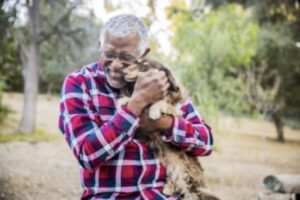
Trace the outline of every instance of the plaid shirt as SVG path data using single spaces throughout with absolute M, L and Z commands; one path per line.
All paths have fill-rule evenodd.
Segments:
M 81 183 L 84 189 L 81 199 L 147 199 L 151 200 L 168 199 L 173 199 L 173 197 L 168 197 L 162 193 L 166 180 L 166 168 L 158 162 L 154 154 L 142 141 L 135 138 L 135 131 L 139 125 L 139 117 L 136 116 L 125 106 L 120 109 L 116 109 L 116 101 L 118 92 L 110 87 L 107 82 L 100 62 L 85 66 L 67 76 L 63 85 L 60 106 L 60 111 L 59 126 L 74 154 L 80 164 Z M 194 108 L 190 101 L 188 100 L 178 107 L 182 110 L 182 118 L 173 117 L 173 121 L 172 134 L 167 138 L 163 138 L 165 142 L 171 143 L 190 154 L 197 156 L 202 156 L 209 155 L 212 150 L 213 139 L 210 129 Z

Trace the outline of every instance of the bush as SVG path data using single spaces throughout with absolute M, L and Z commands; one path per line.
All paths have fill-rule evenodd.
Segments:
M 6 116 L 8 115 L 9 111 L 8 107 L 4 106 L 2 100 L 2 95 L 4 86 L 4 82 L 2 77 L 0 75 L 0 124 L 2 124 Z

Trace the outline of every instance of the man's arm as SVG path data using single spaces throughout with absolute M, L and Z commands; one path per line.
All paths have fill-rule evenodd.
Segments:
M 124 149 L 127 144 L 132 140 L 135 131 L 139 125 L 139 120 L 138 116 L 144 108 L 145 106 L 162 98 L 168 85 L 166 85 L 167 79 L 164 73 L 154 71 L 150 71 L 139 75 L 139 76 L 132 96 L 129 101 L 128 105 L 117 110 L 113 117 L 105 123 L 101 122 L 100 114 L 90 109 L 95 106 L 87 91 L 86 80 L 82 75 L 68 76 L 65 81 L 62 90 L 62 96 L 60 106 L 60 111 L 59 126 L 71 148 L 74 154 L 83 168 L 92 169 L 97 167 L 102 163 L 110 159 Z
M 70 76 L 65 79 L 62 91 L 62 95 L 60 105 L 60 109 L 59 126 L 72 150 L 82 167 L 88 169 L 92 169 L 98 167 L 102 163 L 110 159 L 123 149 L 128 142 L 132 139 L 136 128 L 138 127 L 139 119 L 136 115 L 132 113 L 125 107 L 118 110 L 110 120 L 105 123 L 101 121 L 99 113 L 94 112 L 91 108 L 92 101 L 84 88 L 85 88 L 84 78 L 79 76 Z
M 209 155 L 212 151 L 213 145 L 213 138 L 212 134 L 211 129 L 205 122 L 195 109 L 191 101 L 188 99 L 181 105 L 182 117 L 173 117 L 171 121 L 172 121 L 171 127 L 167 127 L 170 125 L 170 119 L 165 119 L 166 123 L 162 130 L 165 130 L 166 134 L 163 138 L 165 142 L 170 142 L 190 154 L 197 156 L 205 156 Z
M 171 143 L 177 146 L 183 150 L 193 155 L 202 156 L 208 155 L 212 152 L 213 140 L 212 134 L 210 128 L 196 111 L 190 100 L 186 100 L 181 106 L 182 117 L 175 117 L 167 115 L 163 116 L 157 120 L 153 120 L 149 119 L 149 114 L 147 110 L 143 112 L 140 118 L 140 128 L 149 132 L 160 131 L 164 132 L 163 140 Z

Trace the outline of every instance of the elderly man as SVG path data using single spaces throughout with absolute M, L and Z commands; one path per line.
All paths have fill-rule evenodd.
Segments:
M 151 104 L 163 98 L 169 85 L 165 73 L 153 70 L 146 72 L 140 73 L 136 82 L 133 93 L 127 105 L 117 109 L 116 100 L 119 96 L 119 91 L 125 84 L 122 74 L 122 70 L 135 61 L 146 50 L 148 37 L 147 27 L 140 19 L 133 15 L 119 15 L 112 18 L 105 24 L 100 36 L 100 58 L 98 62 L 83 67 L 67 76 L 63 85 L 61 98 L 59 126 L 80 165 L 81 182 L 84 190 L 81 199 L 174 199 L 163 194 L 163 189 L 166 182 L 166 169 L 156 158 L 155 153 L 143 142 L 136 137 L 137 128 L 148 131 L 158 130 L 165 133 L 166 142 L 170 143 L 192 155 L 197 156 L 210 155 L 212 148 L 212 136 L 209 128 L 194 108 L 193 104 L 188 100 L 180 106 L 182 113 L 182 117 L 164 116 L 157 120 L 150 120 L 143 117 L 143 110 Z

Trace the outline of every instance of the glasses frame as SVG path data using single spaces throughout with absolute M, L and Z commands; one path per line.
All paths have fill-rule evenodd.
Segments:
M 122 53 L 118 54 L 113 53 L 108 51 L 109 52 L 102 52 L 103 60 L 106 62 L 110 62 L 111 64 L 114 60 L 119 59 L 119 60 L 123 65 L 128 66 L 133 64 L 136 63 L 137 59 L 137 56 L 135 56 L 128 54 L 124 54 L 124 52 L 122 56 Z M 128 58 L 123 58 L 127 56 L 132 58 L 126 59 Z

